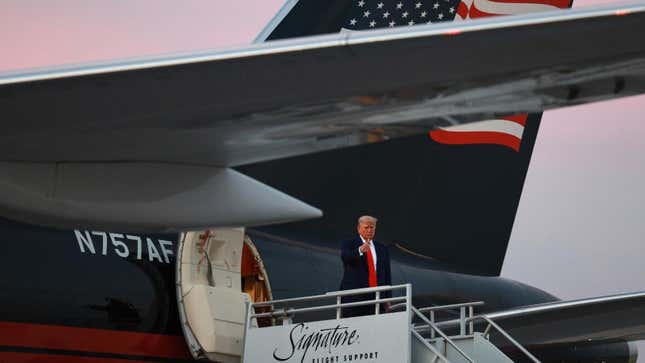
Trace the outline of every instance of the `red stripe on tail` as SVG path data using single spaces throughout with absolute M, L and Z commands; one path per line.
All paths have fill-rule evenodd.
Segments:
M 457 9 L 457 13 L 462 19 L 466 19 L 469 12 L 468 7 L 463 1 L 461 2 L 460 2 Z
M 504 15 L 502 14 L 497 14 L 484 12 L 477 9 L 474 3 L 470 7 L 469 11 L 469 15 L 471 19 L 486 17 L 497 16 Z
M 434 130 L 429 133 L 430 138 L 435 141 L 442 144 L 462 145 L 469 144 L 495 144 L 505 146 L 519 152 L 521 139 L 509 134 L 496 132 L 459 132 L 443 130 Z
M 554 6 L 560 8 L 569 8 L 570 6 L 571 0 L 515 0 L 496 0 L 496 2 L 505 3 L 517 3 L 536 4 L 549 5 Z
M 517 114 L 519 115 L 515 115 L 500 117 L 500 119 L 501 119 L 514 122 L 519 124 L 523 126 L 526 126 L 526 122 L 528 117 L 528 114 Z

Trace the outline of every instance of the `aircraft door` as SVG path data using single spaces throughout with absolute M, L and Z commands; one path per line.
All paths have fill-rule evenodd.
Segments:
M 196 359 L 207 360 L 227 363 L 240 362 L 243 346 L 244 326 L 247 304 L 252 299 L 246 291 L 250 291 L 255 299 L 269 299 L 270 290 L 259 255 L 255 258 L 245 255 L 243 260 L 243 251 L 257 252 L 250 241 L 245 242 L 244 228 L 216 229 L 203 232 L 189 232 L 182 235 L 178 247 L 177 270 L 177 295 L 180 318 L 185 337 L 192 355 Z M 260 263 L 254 263 L 258 259 Z

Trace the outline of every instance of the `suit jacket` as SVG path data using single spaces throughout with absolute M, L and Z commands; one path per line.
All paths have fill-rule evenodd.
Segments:
M 344 290 L 369 287 L 368 276 L 367 254 L 360 255 L 358 249 L 363 243 L 360 237 L 350 240 L 342 242 L 341 256 L 343 263 L 344 271 L 340 289 Z M 390 261 L 388 248 L 384 244 L 374 241 L 373 242 L 376 252 L 377 260 L 376 273 L 378 286 L 391 285 Z M 383 292 L 381 297 L 391 297 L 391 292 Z

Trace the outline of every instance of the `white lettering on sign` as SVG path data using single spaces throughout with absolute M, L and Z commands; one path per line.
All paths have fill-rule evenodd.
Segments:
M 94 255 L 98 252 L 104 256 L 113 254 L 122 258 L 130 258 L 140 260 L 145 258 L 152 262 L 171 264 L 171 259 L 174 255 L 173 248 L 175 243 L 168 240 L 156 239 L 134 235 L 117 233 L 110 233 L 99 231 L 86 231 L 74 230 L 74 232 L 79 249 L 81 253 Z

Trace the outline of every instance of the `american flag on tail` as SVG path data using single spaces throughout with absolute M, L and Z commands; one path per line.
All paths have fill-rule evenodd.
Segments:
M 463 0 L 458 4 L 457 16 L 454 20 L 462 20 L 479 18 L 493 16 L 521 14 L 535 12 L 550 11 L 559 9 L 570 8 L 572 1 L 570 0 L 480 0 Z
M 512 116 L 500 117 L 499 119 L 489 120 L 453 126 L 430 131 L 430 136 L 434 141 L 445 144 L 456 144 L 460 145 L 471 144 L 494 144 L 508 147 L 519 152 L 521 140 L 528 115 L 526 114 Z
M 573 0 L 352 0 L 353 4 L 343 27 L 348 30 L 367 30 L 377 28 L 403 26 L 409 26 L 447 21 L 463 21 L 471 19 L 494 16 L 529 13 L 569 8 Z M 429 135 L 435 142 L 447 144 L 493 144 L 505 146 L 519 152 L 523 132 L 528 114 L 503 117 L 496 119 L 449 127 L 431 131 Z
M 427 24 L 433 22 L 450 21 L 454 19 L 458 8 L 459 0 L 353 0 L 354 4 L 343 28 L 350 30 L 365 30 L 377 28 L 401 26 L 411 26 L 419 24 Z

